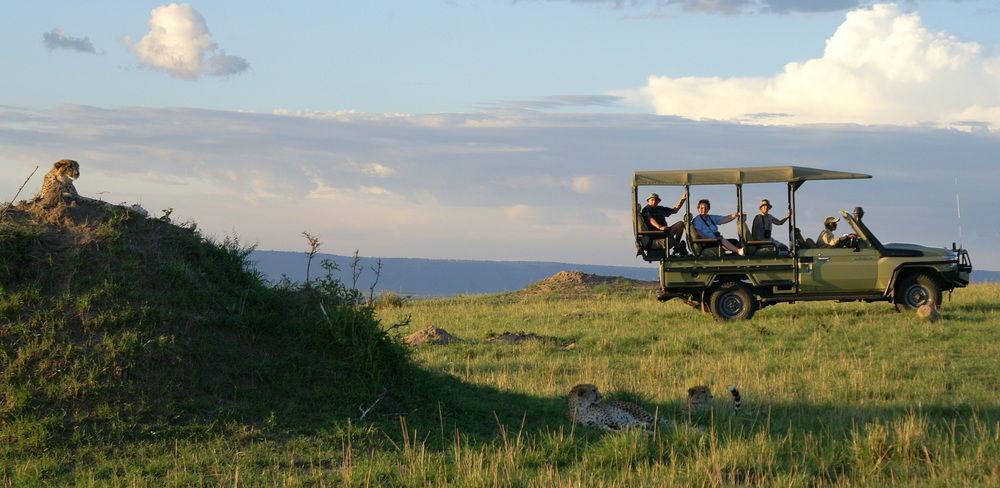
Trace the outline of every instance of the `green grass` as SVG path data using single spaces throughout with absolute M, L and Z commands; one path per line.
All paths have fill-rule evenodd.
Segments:
M 0 229 L 0 431 L 0 485 L 43 486 L 55 484 L 102 485 L 621 486 L 717 485 L 870 486 L 995 486 L 1000 484 L 1000 378 L 1000 285 L 980 285 L 957 291 L 937 324 L 926 324 L 885 304 L 816 303 L 768 307 L 748 323 L 720 324 L 682 304 L 657 302 L 650 296 L 608 286 L 587 297 L 495 295 L 429 300 L 386 300 L 377 309 L 348 306 L 335 282 L 326 282 L 327 321 L 313 291 L 265 286 L 243 270 L 240 246 L 209 244 L 192 229 L 164 234 L 171 240 L 140 243 L 156 223 L 125 220 L 106 225 L 94 243 L 65 252 L 33 226 Z M 571 425 L 565 420 L 563 395 L 576 383 L 596 383 L 605 393 L 639 402 L 682 426 L 646 436 L 639 433 L 609 434 Z M 414 348 L 409 365 L 383 331 L 401 322 L 391 333 L 405 334 L 431 324 L 462 338 L 458 344 Z M 689 385 L 709 383 L 718 397 L 714 410 L 686 417 L 677 413 Z M 105 271 L 82 269 L 70 278 L 58 270 L 62 260 L 97 256 Z M 505 331 L 533 332 L 547 339 L 513 345 L 488 343 L 487 337 Z M 726 384 L 741 386 L 744 410 L 735 416 L 723 391 Z M 164 256 L 151 281 L 137 277 L 153 251 Z M 9 266 L 11 256 L 29 257 L 32 266 Z

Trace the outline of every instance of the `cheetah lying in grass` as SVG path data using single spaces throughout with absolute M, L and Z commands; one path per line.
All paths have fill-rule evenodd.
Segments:
M 648 431 L 652 430 L 656 421 L 655 417 L 643 408 L 631 402 L 610 400 L 604 401 L 596 386 L 592 384 L 580 384 L 573 387 L 567 396 L 568 407 L 567 416 L 571 422 L 601 429 L 610 432 L 617 432 L 633 428 L 638 428 Z M 660 419 L 661 424 L 669 426 L 669 422 Z
M 629 429 L 636 428 L 649 432 L 655 425 L 658 419 L 641 407 L 628 401 L 604 400 L 596 386 L 592 384 L 580 384 L 573 387 L 567 395 L 568 410 L 567 417 L 572 422 L 610 432 L 618 432 Z M 689 388 L 687 401 L 681 409 L 684 413 L 710 406 L 712 397 L 709 387 L 704 384 Z M 738 413 L 742 402 L 739 390 L 734 386 L 727 387 L 734 400 L 734 411 Z M 662 426 L 673 427 L 672 423 L 662 418 L 658 421 Z
M 705 409 L 711 406 L 712 399 L 714 398 L 708 385 L 697 385 L 688 389 L 688 396 L 686 402 L 681 408 L 681 413 L 688 413 Z M 742 405 L 742 399 L 739 391 L 733 384 L 726 387 L 733 398 L 733 403 L 734 413 L 738 413 Z

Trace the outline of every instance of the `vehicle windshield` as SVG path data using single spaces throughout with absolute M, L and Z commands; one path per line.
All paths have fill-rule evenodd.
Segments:
M 854 233 L 859 236 L 859 241 L 863 247 L 868 247 L 881 248 L 882 245 L 866 225 L 862 222 L 858 220 L 851 214 L 845 211 L 840 211 L 841 214 L 844 219 L 852 228 Z

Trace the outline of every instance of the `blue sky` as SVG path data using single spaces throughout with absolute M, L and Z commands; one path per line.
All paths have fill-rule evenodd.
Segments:
M 632 170 L 792 163 L 871 173 L 876 179 L 854 186 L 817 185 L 801 209 L 817 221 L 834 210 L 864 204 L 886 240 L 945 244 L 956 238 L 955 189 L 961 192 L 967 242 L 983 265 L 1000 269 L 994 188 L 1000 181 L 996 157 L 1000 150 L 1000 8 L 991 1 L 929 1 L 859 6 L 852 0 L 719 0 L 455 2 L 310 2 L 278 7 L 272 2 L 201 2 L 172 6 L 159 2 L 65 2 L 9 5 L 0 43 L 6 73 L 0 79 L 0 184 L 14 188 L 33 166 L 64 158 L 80 160 L 84 174 L 77 184 L 83 194 L 101 192 L 154 209 L 171 207 L 215 235 L 234 232 L 266 249 L 298 249 L 302 229 L 327 237 L 329 251 L 412 257 L 563 260 L 601 264 L 633 264 L 625 197 Z M 568 237 L 587 237 L 568 249 Z M 794 12 L 770 13 L 778 5 Z
M 248 73 L 224 79 L 203 79 L 194 84 L 137 68 L 135 58 L 122 42 L 122 36 L 142 37 L 150 11 L 162 2 L 60 2 L 57 6 L 20 2 L 8 7 L 8 16 L 21 21 L 7 24 L 0 37 L 10 69 L 0 82 L 0 90 L 17 98 L 7 102 L 36 107 L 75 103 L 103 106 L 181 106 L 226 109 L 269 110 L 280 107 L 298 110 L 357 110 L 377 112 L 444 112 L 476 110 L 481 103 L 549 95 L 594 94 L 641 85 L 650 74 L 677 76 L 754 76 L 775 73 L 788 61 L 820 56 L 824 41 L 843 20 L 843 11 L 807 14 L 763 15 L 726 15 L 687 13 L 678 8 L 666 9 L 660 18 L 640 18 L 656 8 L 652 2 L 633 7 L 529 1 L 375 2 L 309 2 L 278 8 L 271 2 L 199 2 L 192 5 L 205 17 L 214 40 L 230 53 L 245 57 L 252 67 Z M 993 29 L 1000 16 L 979 14 L 990 2 L 944 2 L 917 4 L 927 27 L 945 30 L 995 50 L 1000 42 L 1000 29 Z M 57 26 L 73 37 L 88 37 L 103 56 L 85 56 L 63 49 L 47 53 L 40 42 L 41 34 Z

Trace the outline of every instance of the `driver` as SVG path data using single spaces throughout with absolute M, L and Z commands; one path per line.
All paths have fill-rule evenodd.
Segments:
M 846 245 L 854 235 L 844 235 L 839 237 L 835 236 L 834 232 L 837 228 L 837 223 L 841 219 L 830 216 L 825 219 L 824 224 L 825 229 L 819 234 L 817 241 L 817 246 L 827 248 L 842 247 Z

